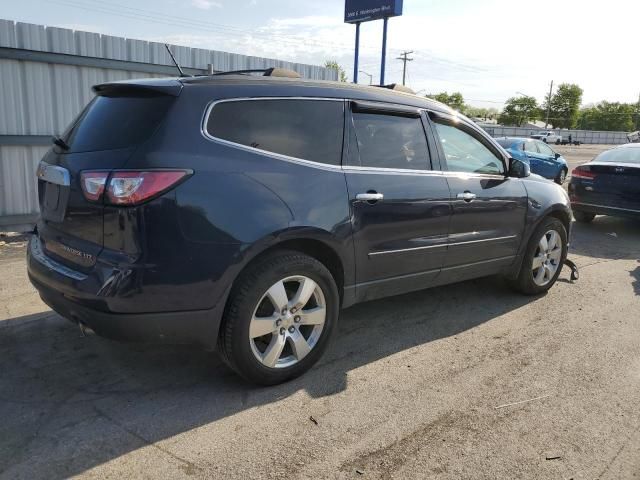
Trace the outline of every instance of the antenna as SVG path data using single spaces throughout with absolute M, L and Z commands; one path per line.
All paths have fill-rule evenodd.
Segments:
M 186 77 L 191 76 L 184 73 L 184 72 L 176 60 L 168 44 L 165 43 L 165 46 L 173 62 L 177 68 L 180 74 L 180 77 Z

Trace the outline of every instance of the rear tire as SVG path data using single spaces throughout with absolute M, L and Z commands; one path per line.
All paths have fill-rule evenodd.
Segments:
M 580 223 L 590 223 L 594 220 L 595 216 L 595 214 L 577 210 L 573 210 L 573 215 L 576 221 Z
M 234 285 L 225 313 L 219 339 L 219 349 L 224 361 L 237 373 L 250 382 L 263 385 L 275 385 L 297 377 L 312 367 L 325 351 L 338 320 L 340 299 L 335 281 L 326 267 L 316 259 L 296 251 L 277 251 L 261 259 L 242 273 Z
M 514 288 L 519 292 L 526 295 L 539 295 L 550 289 L 555 283 L 561 271 L 567 255 L 567 232 L 561 221 L 553 217 L 547 217 L 540 224 L 531 236 Z

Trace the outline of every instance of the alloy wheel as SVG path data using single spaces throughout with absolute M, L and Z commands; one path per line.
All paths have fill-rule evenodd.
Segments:
M 540 239 L 533 258 L 532 269 L 533 280 L 536 285 L 541 286 L 547 285 L 554 277 L 560 265 L 563 248 L 562 239 L 558 232 L 554 230 L 549 230 Z
M 258 361 L 268 368 L 286 368 L 294 365 L 306 357 L 317 344 L 324 328 L 326 317 L 326 306 L 324 293 L 315 281 L 305 276 L 291 276 L 274 283 L 263 295 L 254 310 L 249 327 L 249 339 L 252 352 Z

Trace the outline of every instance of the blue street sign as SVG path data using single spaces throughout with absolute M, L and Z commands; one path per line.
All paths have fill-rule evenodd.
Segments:
M 403 0 L 345 0 L 345 12 L 344 23 L 356 23 L 381 19 L 389 17 L 402 15 Z

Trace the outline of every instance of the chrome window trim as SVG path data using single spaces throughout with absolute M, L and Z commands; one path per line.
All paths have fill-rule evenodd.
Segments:
M 38 166 L 36 173 L 37 178 L 46 182 L 66 187 L 70 186 L 70 173 L 66 168 L 49 164 L 43 161 L 41 161 Z
M 290 156 L 253 147 L 248 146 L 216 137 L 210 134 L 207 129 L 208 120 L 215 106 L 222 103 L 249 101 L 278 100 L 289 100 L 332 101 L 345 103 L 345 98 L 320 97 L 306 97 L 294 96 L 292 97 L 240 97 L 216 100 L 209 103 L 206 108 L 201 125 L 201 134 L 208 140 L 227 146 L 253 153 L 261 154 L 269 157 L 288 162 L 335 172 L 342 171 L 342 166 L 327 164 Z
M 46 267 L 60 274 L 78 281 L 82 281 L 86 279 L 87 275 L 67 267 L 55 261 L 44 254 L 41 247 L 41 242 L 37 236 L 32 236 L 30 243 L 30 252 L 34 259 Z
M 640 213 L 640 209 L 632 209 L 602 205 L 588 203 L 578 202 L 571 202 L 572 205 L 579 205 L 595 207 L 599 208 L 616 210 L 623 211 L 638 213 Z
M 517 235 L 511 235 L 509 236 L 495 237 L 487 239 L 483 239 L 464 241 L 460 242 L 446 243 L 435 245 L 431 245 L 419 247 L 414 247 L 403 249 L 390 250 L 382 251 L 370 252 L 367 256 L 374 256 L 387 254 L 404 253 L 414 251 L 425 250 L 429 249 L 446 247 L 451 246 L 457 246 L 471 244 L 494 241 L 507 240 L 513 239 L 517 238 Z

